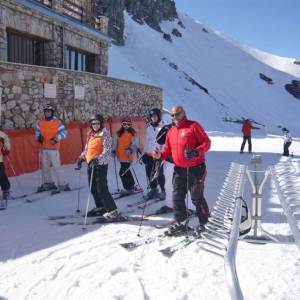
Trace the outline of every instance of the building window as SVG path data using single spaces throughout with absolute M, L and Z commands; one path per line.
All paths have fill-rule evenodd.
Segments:
M 40 3 L 49 7 L 52 7 L 52 0 L 33 0 Z
M 44 49 L 45 41 L 28 35 L 11 31 L 7 31 L 8 43 L 8 61 L 17 63 L 21 63 L 35 65 L 45 65 L 44 53 Z
M 65 66 L 67 69 L 74 70 L 83 71 L 94 72 L 94 65 L 95 55 L 84 52 L 71 48 L 67 48 L 66 53 L 66 59 Z

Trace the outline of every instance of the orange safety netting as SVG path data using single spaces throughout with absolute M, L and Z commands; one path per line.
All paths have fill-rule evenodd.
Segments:
M 18 174 L 29 173 L 38 170 L 40 167 L 39 157 L 40 149 L 40 144 L 34 139 L 34 128 L 24 129 L 16 130 L 10 129 L 4 130 L 9 137 L 11 145 L 11 148 L 9 156 L 9 160 L 4 157 L 4 162 L 7 175 L 11 176 L 15 175 L 12 169 L 12 166 L 17 176 Z M 89 124 L 85 123 L 74 122 L 67 125 L 66 126 L 68 133 L 66 139 L 62 141 L 60 150 L 61 160 L 62 164 L 70 164 L 75 163 L 83 149 L 86 141 L 86 136 L 89 129 Z M 146 130 L 146 124 L 143 118 L 133 118 L 133 128 L 137 131 L 137 135 L 140 149 L 143 149 Z M 112 137 L 121 125 L 121 118 L 114 118 L 105 122 L 105 126 L 111 131 Z

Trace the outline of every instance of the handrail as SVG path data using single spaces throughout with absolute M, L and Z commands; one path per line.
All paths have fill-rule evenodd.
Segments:
M 244 300 L 243 296 L 237 276 L 235 263 L 237 246 L 239 235 L 239 227 L 241 219 L 242 209 L 242 199 L 246 178 L 246 166 L 235 163 L 231 163 L 230 167 L 225 179 L 217 200 L 211 212 L 211 216 L 205 226 L 206 230 L 202 234 L 203 239 L 199 243 L 202 249 L 216 255 L 224 258 L 224 266 L 227 284 L 231 298 L 237 300 Z
M 239 300 L 244 299 L 236 271 L 235 260 L 236 257 L 237 243 L 239 236 L 239 227 L 241 218 L 242 208 L 242 197 L 238 197 L 236 202 L 234 215 L 233 219 L 232 228 L 228 245 L 227 251 L 224 257 L 224 265 L 229 291 L 232 299 Z
M 295 218 L 291 205 L 287 200 L 280 185 L 279 181 L 275 173 L 274 166 L 271 170 L 271 174 L 274 181 L 278 196 L 286 216 L 288 222 L 294 237 L 296 243 L 300 251 L 300 230 L 298 226 L 297 221 Z

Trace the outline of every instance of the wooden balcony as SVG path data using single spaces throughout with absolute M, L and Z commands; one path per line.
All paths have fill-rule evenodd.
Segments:
M 52 0 L 33 0 L 40 3 L 48 7 L 52 8 Z

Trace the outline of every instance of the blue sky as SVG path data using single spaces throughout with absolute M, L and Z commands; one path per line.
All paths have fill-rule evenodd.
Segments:
M 190 16 L 211 28 L 219 31 L 226 35 L 252 47 L 260 49 L 273 54 L 300 59 L 300 0 L 175 0 L 178 11 L 185 12 Z

